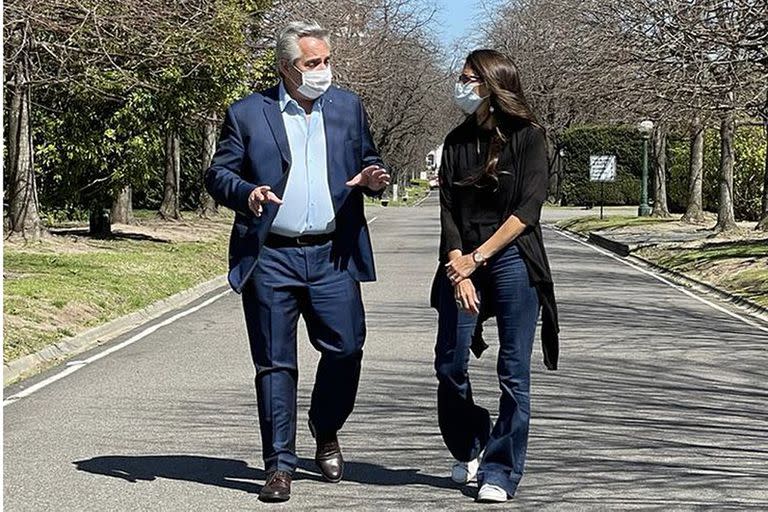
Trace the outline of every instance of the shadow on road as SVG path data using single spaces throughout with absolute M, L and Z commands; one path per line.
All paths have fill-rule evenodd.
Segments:
M 152 481 L 158 478 L 163 478 L 193 482 L 252 493 L 258 493 L 263 486 L 254 482 L 266 480 L 265 470 L 249 467 L 245 461 L 210 457 L 183 455 L 115 456 L 102 456 L 74 462 L 78 470 L 94 474 L 119 478 L 133 483 L 139 481 Z M 439 477 L 420 473 L 418 469 L 390 469 L 373 463 L 348 461 L 345 468 L 345 481 L 374 485 L 392 486 L 413 485 L 424 485 L 440 488 L 458 488 L 446 477 Z M 308 480 L 323 481 L 313 460 L 301 458 L 293 480 Z
M 344 480 L 363 484 L 384 486 L 425 485 L 437 488 L 454 489 L 459 488 L 447 477 L 440 477 L 422 473 L 417 469 L 390 469 L 380 465 L 364 462 L 346 461 Z M 298 468 L 316 475 L 319 480 L 319 473 L 313 460 L 303 458 L 299 460 Z
M 263 481 L 266 475 L 263 470 L 249 467 L 246 461 L 198 456 L 180 455 L 126 456 L 115 455 L 111 456 L 102 456 L 74 462 L 77 469 L 85 472 L 124 479 L 129 482 L 150 481 L 161 478 L 194 482 L 253 493 L 258 493 L 262 486 L 248 481 Z

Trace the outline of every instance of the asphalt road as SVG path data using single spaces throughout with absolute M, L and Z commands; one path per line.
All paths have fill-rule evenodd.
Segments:
M 312 464 L 313 444 L 305 423 L 317 355 L 301 332 L 299 355 L 301 363 L 298 448 L 301 459 L 290 503 L 266 506 L 255 500 L 263 480 L 251 367 L 239 299 L 232 292 L 51 384 L 4 407 L 4 506 L 7 511 L 102 511 L 129 510 L 230 511 L 269 508 L 284 510 L 632 510 L 768 510 L 768 330 L 764 324 L 751 324 L 695 298 L 621 262 L 549 228 L 544 230 L 560 301 L 562 337 L 561 370 L 544 371 L 538 341 L 534 354 L 532 424 L 527 473 L 514 500 L 503 506 L 478 506 L 471 499 L 477 489 L 456 487 L 447 477 L 451 463 L 437 430 L 432 362 L 436 315 L 428 306 L 429 284 L 435 268 L 438 227 L 436 201 L 431 197 L 419 208 L 376 208 L 369 210 L 380 280 L 364 286 L 369 331 L 357 407 L 340 438 L 348 464 L 345 481 L 335 485 L 322 482 Z M 477 400 L 494 409 L 499 394 L 495 375 L 495 328 L 486 329 L 492 349 L 470 367 Z M 10 396 L 62 370 L 64 366 L 4 391 Z M 135 336 L 136 331 L 119 338 L 111 346 Z M 547 212 L 547 220 L 564 213 Z

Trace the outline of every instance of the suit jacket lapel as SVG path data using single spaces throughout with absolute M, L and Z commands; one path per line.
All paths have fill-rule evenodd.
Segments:
M 264 98 L 265 102 L 264 109 L 265 116 L 278 146 L 283 162 L 283 173 L 290 169 L 291 159 L 290 149 L 278 99 L 278 87 L 276 86 L 264 92 Z

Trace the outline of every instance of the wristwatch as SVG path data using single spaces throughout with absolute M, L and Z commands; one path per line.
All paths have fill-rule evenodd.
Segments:
M 472 252 L 472 258 L 474 262 L 475 263 L 479 266 L 485 265 L 486 261 L 486 257 L 481 253 L 477 250 L 476 250 Z

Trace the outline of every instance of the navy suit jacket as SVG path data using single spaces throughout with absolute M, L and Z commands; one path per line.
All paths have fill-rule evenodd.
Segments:
M 248 208 L 248 197 L 257 186 L 268 185 L 278 197 L 282 197 L 291 163 L 290 149 L 278 101 L 278 86 L 255 93 L 231 105 L 227 111 L 216 152 L 204 178 L 206 189 L 217 202 L 236 212 L 229 248 L 229 284 L 239 294 L 250 277 L 279 205 L 265 204 L 261 217 L 256 217 Z M 371 136 L 366 113 L 358 96 L 350 91 L 332 86 L 325 94 L 323 112 L 327 149 L 329 184 L 336 220 L 332 253 L 335 266 L 348 271 L 357 281 L 372 281 L 376 278 L 369 232 L 364 214 L 363 194 L 377 195 L 368 189 L 347 187 L 346 182 L 368 165 L 376 164 L 384 167 Z

